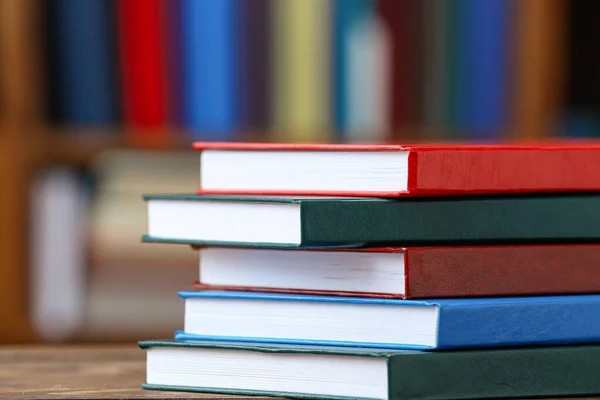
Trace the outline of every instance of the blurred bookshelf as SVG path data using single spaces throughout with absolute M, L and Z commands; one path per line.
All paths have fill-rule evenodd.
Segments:
M 4 0 L 0 1 L 0 247 L 0 342 L 129 340 L 173 334 L 184 306 L 172 294 L 198 276 L 197 254 L 184 247 L 137 245 L 145 226 L 142 192 L 193 191 L 199 179 L 198 157 L 190 150 L 192 141 L 378 142 L 384 143 L 529 140 L 569 136 L 600 137 L 600 66 L 593 40 L 597 2 L 558 0 L 447 0 L 218 0 L 210 3 L 187 0 Z M 173 321 L 162 326 L 141 325 L 134 316 L 142 312 L 161 312 L 156 320 Z M 65 303 L 49 301 L 52 296 L 65 297 Z M 70 319 L 51 320 L 53 315 L 70 315 Z M 35 281 L 46 275 L 45 284 Z

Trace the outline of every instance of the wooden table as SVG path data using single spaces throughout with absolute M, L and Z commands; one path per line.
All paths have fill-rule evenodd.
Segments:
M 225 396 L 210 394 L 205 395 L 188 393 L 145 391 L 139 387 L 145 379 L 145 353 L 134 344 L 126 346 L 52 346 L 0 347 L 0 399 L 32 399 L 36 400 L 47 399 L 182 399 L 199 398 L 206 399 L 249 400 L 250 398 L 239 396 Z M 262 399 L 256 397 L 251 400 Z
M 54 346 L 0 347 L 0 399 L 154 399 L 187 399 L 191 398 L 218 399 L 241 399 L 241 396 L 204 395 L 200 394 L 150 391 L 144 391 L 139 387 L 145 379 L 145 352 L 133 344 L 128 346 Z

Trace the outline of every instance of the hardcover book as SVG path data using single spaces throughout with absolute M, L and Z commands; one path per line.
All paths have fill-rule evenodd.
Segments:
M 145 196 L 148 209 L 148 231 L 143 241 L 194 244 L 220 244 L 287 248 L 337 246 L 411 246 L 457 244 L 542 243 L 594 242 L 600 241 L 600 194 L 539 195 L 502 197 L 473 196 L 469 197 L 435 197 L 391 199 L 364 198 L 290 197 L 163 195 Z
M 528 349 L 513 349 L 431 352 L 290 345 L 228 343 L 211 341 L 180 342 L 168 341 L 143 341 L 138 345 L 147 352 L 147 377 L 143 389 L 245 395 L 272 396 L 287 398 L 400 400 L 405 399 L 455 399 L 553 397 L 594 395 L 600 393 L 600 380 L 596 377 L 600 366 L 600 346 L 541 347 Z
M 357 249 L 349 250 L 307 250 L 213 247 L 199 247 L 200 265 L 199 281 L 194 284 L 194 289 L 202 289 L 334 295 L 342 296 L 418 298 L 471 297 L 600 293 L 600 245 L 523 245 L 519 246 L 455 246 Z
M 185 318 L 184 331 L 176 333 L 176 340 L 211 340 L 313 345 L 331 345 L 345 347 L 367 347 L 429 350 L 504 347 L 588 343 L 600 342 L 600 295 L 541 296 L 521 297 L 456 299 L 408 300 L 325 296 L 308 296 L 242 292 L 202 291 L 179 293 L 185 301 Z
M 600 169 L 600 142 L 573 143 L 557 141 L 553 143 L 530 145 L 354 145 L 279 144 L 257 143 L 195 143 L 194 148 L 200 152 L 200 179 L 198 194 L 268 194 L 329 195 L 390 197 L 409 195 L 442 195 L 592 191 L 600 189 L 600 175 L 595 172 Z

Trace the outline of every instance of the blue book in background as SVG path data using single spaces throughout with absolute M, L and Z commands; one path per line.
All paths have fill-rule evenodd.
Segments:
M 449 0 L 447 7 L 446 32 L 447 37 L 446 54 L 448 61 L 447 85 L 448 89 L 447 94 L 447 126 L 455 132 L 463 134 L 467 126 L 470 83 L 469 75 L 470 73 L 470 50 L 467 45 L 471 33 L 470 26 L 469 0 Z
M 373 18 L 374 8 L 374 0 L 334 0 L 333 5 L 333 64 L 334 68 L 333 79 L 333 98 L 334 121 L 337 132 L 343 132 L 347 130 L 349 119 L 348 115 L 349 111 L 347 98 L 350 94 L 347 85 L 348 64 L 347 66 L 349 46 L 348 39 L 352 30 L 360 23 L 369 18 Z
M 112 2 L 101 0 L 55 0 L 48 6 L 52 9 L 51 36 L 56 39 L 53 48 L 56 52 L 53 57 L 55 78 L 53 88 L 57 93 L 51 97 L 60 104 L 56 104 L 56 117 L 59 122 L 68 125 L 111 125 L 117 121 L 119 108 L 116 63 L 116 39 L 114 35 L 114 12 Z
M 503 0 L 468 0 L 466 28 L 467 33 L 464 44 L 468 50 L 467 59 L 466 78 L 468 82 L 467 116 L 468 128 L 473 135 L 485 138 L 501 133 L 506 121 L 507 93 L 508 86 L 509 44 L 510 2 Z
M 590 343 L 600 342 L 600 295 L 580 295 L 490 298 L 445 299 L 420 301 L 370 298 L 274 294 L 241 292 L 206 291 L 179 293 L 185 301 L 185 331 L 176 333 L 176 340 L 208 340 L 317 345 L 350 346 L 413 349 L 425 350 Z
M 231 139 L 237 126 L 238 115 L 237 82 L 237 56 L 236 35 L 237 13 L 235 0 L 182 0 L 182 16 L 181 14 L 183 48 L 184 116 L 186 127 L 191 133 L 194 140 L 206 140 L 227 141 Z

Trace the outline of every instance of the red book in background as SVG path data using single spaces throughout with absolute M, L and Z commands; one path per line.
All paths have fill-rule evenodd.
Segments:
M 409 298 L 431 298 L 550 295 L 600 293 L 600 244 L 584 245 L 554 245 L 423 247 L 343 250 L 288 250 L 200 247 L 200 280 L 193 284 L 194 290 L 228 290 L 370 297 Z
M 389 91 L 390 101 L 392 137 L 399 136 L 398 131 L 404 128 L 417 126 L 420 121 L 421 90 L 420 86 L 422 65 L 421 56 L 422 21 L 424 17 L 422 13 L 422 0 L 377 0 L 377 11 L 384 23 L 390 39 L 391 47 L 391 83 Z
M 162 0 L 120 0 L 118 4 L 119 24 L 119 35 L 121 47 L 120 57 L 122 70 L 123 102 L 125 123 L 134 129 L 136 133 L 147 137 L 164 135 L 164 129 L 168 116 L 166 88 L 166 78 L 165 55 L 163 42 L 165 26 L 163 9 L 164 5 Z

